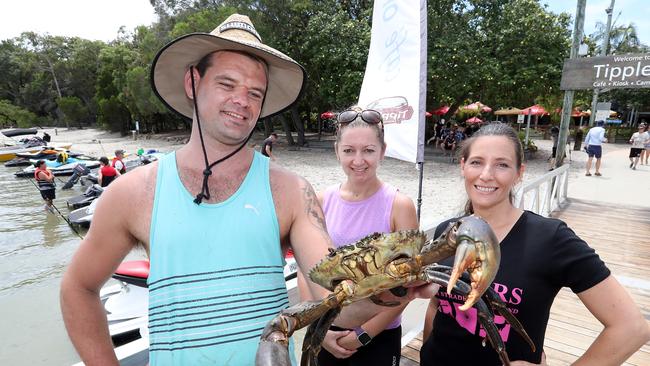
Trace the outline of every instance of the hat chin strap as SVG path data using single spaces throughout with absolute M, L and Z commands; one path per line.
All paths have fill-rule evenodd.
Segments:
M 201 204 L 203 199 L 209 200 L 211 196 L 209 191 L 208 180 L 209 177 L 212 173 L 212 168 L 218 164 L 230 158 L 242 149 L 250 139 L 254 131 L 254 127 L 244 142 L 235 150 L 224 157 L 210 164 L 208 159 L 203 137 L 200 120 L 195 89 L 194 70 L 194 66 L 191 66 L 190 69 L 193 101 L 197 122 L 198 130 L 206 168 L 203 172 L 203 179 L 201 192 L 197 194 L 193 202 L 197 204 Z

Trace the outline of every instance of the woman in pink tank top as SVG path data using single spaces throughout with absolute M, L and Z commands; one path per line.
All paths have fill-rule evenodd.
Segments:
M 319 201 L 323 207 L 328 233 L 337 247 L 348 244 L 375 232 L 387 232 L 418 228 L 415 206 L 409 197 L 381 181 L 377 175 L 377 170 L 384 157 L 386 146 L 383 135 L 383 126 L 380 112 L 355 107 L 339 114 L 335 148 L 337 158 L 347 178 L 343 183 L 335 185 L 318 194 Z M 400 360 L 401 342 L 400 315 L 407 303 L 401 306 L 390 308 L 376 315 L 360 327 L 353 329 L 338 328 L 335 321 L 326 336 L 318 359 L 320 365 L 398 365 Z M 299 287 L 302 300 L 313 300 L 299 271 Z

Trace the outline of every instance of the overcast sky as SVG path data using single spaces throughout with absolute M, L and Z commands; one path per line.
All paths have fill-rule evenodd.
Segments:
M 150 25 L 156 20 L 154 12 L 148 0 L 7 0 L 2 2 L 0 13 L 0 40 L 19 36 L 22 31 L 34 31 L 41 34 L 47 33 L 51 35 L 74 36 L 95 40 L 110 41 L 116 38 L 118 29 L 123 25 L 131 32 L 137 25 Z M 615 0 L 613 20 L 619 25 L 634 23 L 637 28 L 640 40 L 650 46 L 650 0 Z M 585 34 L 593 33 L 597 21 L 606 22 L 607 18 L 605 10 L 610 4 L 611 0 L 588 0 L 586 9 Z M 544 4 L 548 4 L 552 12 L 568 12 L 574 18 L 577 0 L 539 0 Z
M 2 2 L 0 9 L 0 40 L 16 37 L 24 31 L 34 31 L 40 34 L 47 34 L 59 36 L 75 36 L 92 40 L 110 41 L 116 39 L 118 30 L 122 26 L 126 26 L 126 30 L 130 32 L 138 25 L 151 25 L 156 19 L 153 9 L 148 0 L 7 0 Z
M 614 9 L 612 19 L 613 25 L 627 25 L 632 22 L 636 27 L 640 41 L 646 45 L 650 45 L 650 0 L 615 0 Z M 606 24 L 607 20 L 607 15 L 605 11 L 611 4 L 611 0 L 587 0 L 586 5 L 584 31 L 587 36 L 595 31 L 595 26 L 598 21 Z M 549 5 L 548 9 L 556 13 L 563 12 L 567 12 L 575 19 L 577 0 L 541 0 L 542 5 L 545 3 Z M 574 29 L 572 24 L 571 29 Z

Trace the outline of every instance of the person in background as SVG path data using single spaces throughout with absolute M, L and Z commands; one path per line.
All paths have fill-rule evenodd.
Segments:
M 303 178 L 275 164 L 246 145 L 258 120 L 289 110 L 301 94 L 306 75 L 301 65 L 282 53 L 264 44 L 248 16 L 233 14 L 210 33 L 194 33 L 175 39 L 161 49 L 155 57 L 151 69 L 153 91 L 170 110 L 192 120 L 190 139 L 181 148 L 116 180 L 99 198 L 92 224 L 66 271 L 61 284 L 61 306 L 66 329 L 83 362 L 90 365 L 118 365 L 108 329 L 105 311 L 99 297 L 100 289 L 129 252 L 136 247 L 143 247 L 151 261 L 148 282 L 150 311 L 148 315 L 149 365 L 253 365 L 263 327 L 289 305 L 283 270 L 285 253 L 290 247 L 301 270 L 308 271 L 328 254 L 331 242 L 324 225 L 324 217 L 312 186 Z M 356 326 L 373 316 L 378 307 L 368 301 L 345 307 L 342 312 L 355 311 L 350 327 Z M 325 298 L 330 292 L 308 280 L 311 293 L 317 298 Z M 187 306 L 177 304 L 179 297 Z
M 650 158 L 650 139 L 647 140 L 644 147 L 645 149 L 645 165 L 648 165 L 648 158 Z M 648 128 L 650 128 L 650 125 L 646 123 L 645 126 L 645 133 L 647 133 L 650 137 L 650 131 L 648 131 Z
M 580 356 L 574 365 L 620 365 L 646 342 L 650 339 L 650 327 L 631 298 L 596 253 L 563 222 L 557 219 L 543 217 L 529 211 L 523 211 L 513 205 L 513 187 L 522 180 L 524 171 L 522 146 L 517 134 L 510 126 L 498 123 L 485 126 L 460 146 L 460 168 L 468 198 L 464 215 L 478 215 L 488 222 L 500 243 L 501 259 L 499 270 L 492 285 L 528 333 L 536 347 L 535 352 L 509 325 L 499 329 L 512 365 L 546 365 L 543 344 L 551 306 L 558 292 L 564 287 L 569 287 L 604 327 L 596 339 L 584 354 Z M 425 321 L 420 361 L 422 366 L 475 365 L 502 365 L 496 351 L 484 345 L 485 336 L 477 318 L 476 308 L 461 312 L 458 308 L 465 300 L 463 296 L 449 296 L 443 287 L 430 302 Z M 436 237 L 446 228 L 450 220 L 437 225 Z M 446 259 L 440 264 L 451 265 L 454 259 Z
M 465 127 L 459 126 L 456 132 L 455 138 L 456 142 L 456 146 L 459 146 L 460 143 L 467 138 L 467 135 L 465 131 L 468 127 Z
M 586 135 L 584 143 L 588 158 L 586 165 L 586 176 L 591 176 L 590 170 L 591 170 L 593 156 L 596 157 L 595 170 L 595 176 L 601 176 L 600 170 L 602 154 L 602 143 L 607 142 L 605 136 L 604 121 L 600 120 L 596 122 L 596 126 L 590 129 Z
M 100 164 L 100 168 L 98 172 L 98 182 L 101 187 L 106 187 L 118 177 L 122 174 L 115 168 L 109 165 L 109 161 L 107 157 L 101 157 L 99 160 Z
M 316 195 L 323 208 L 327 230 L 336 247 L 352 243 L 370 234 L 377 232 L 383 233 L 418 228 L 415 206 L 410 198 L 393 187 L 381 181 L 376 173 L 384 156 L 386 148 L 381 114 L 374 110 L 363 110 L 357 106 L 338 114 L 335 148 L 336 157 L 347 179 L 343 182 L 334 185 Z M 360 326 L 353 329 L 347 329 L 338 325 L 336 320 L 324 339 L 323 348 L 318 356 L 319 364 L 324 366 L 343 365 L 383 365 L 390 366 L 399 364 L 401 349 L 401 329 L 400 314 L 408 303 L 394 307 L 388 307 Z M 306 284 L 304 277 L 299 273 L 299 287 L 301 300 L 315 300 Z
M 447 134 L 443 138 L 443 140 L 440 146 L 444 153 L 449 153 L 452 158 L 457 146 L 458 130 L 458 125 L 454 124 Z
M 549 165 L 548 170 L 550 171 L 554 169 L 556 160 L 556 155 L 558 143 L 559 135 L 559 128 L 556 126 L 552 126 L 550 130 L 550 134 L 552 141 L 552 153 L 548 160 L 549 161 Z
M 47 143 L 48 143 L 48 145 L 51 140 L 51 136 L 46 132 L 44 132 L 43 135 L 42 140 Z
M 632 145 L 630 149 L 629 157 L 630 163 L 630 169 L 636 170 L 637 165 L 645 148 L 645 145 L 650 141 L 650 137 L 646 131 L 646 126 L 643 124 L 639 124 L 638 131 L 634 133 L 631 137 L 629 141 Z
M 440 142 L 443 128 L 445 124 L 445 120 L 444 118 L 439 121 L 439 122 L 435 124 L 433 134 L 433 136 L 427 140 L 426 144 L 428 145 L 433 142 L 434 146 L 434 148 L 437 147 Z
M 272 152 L 274 142 L 277 141 L 278 135 L 274 132 L 272 132 L 264 141 L 262 145 L 261 150 L 262 155 L 263 155 L 270 158 L 271 160 L 275 160 L 275 158 Z
M 126 173 L 126 167 L 123 161 L 124 155 L 124 150 L 119 149 L 115 151 L 115 156 L 112 160 L 111 166 L 117 170 L 120 174 L 122 174 Z
M 45 160 L 39 160 L 33 165 L 35 166 L 34 177 L 36 181 L 42 197 L 46 203 L 44 207 L 46 211 L 53 212 L 53 201 L 56 197 L 56 187 L 55 178 L 52 172 L 48 169 L 46 165 Z

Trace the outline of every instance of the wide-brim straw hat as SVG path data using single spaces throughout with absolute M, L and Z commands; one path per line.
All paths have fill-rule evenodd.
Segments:
M 186 96 L 184 86 L 184 77 L 186 72 L 192 65 L 196 65 L 204 56 L 215 51 L 224 50 L 241 51 L 257 56 L 266 62 L 268 66 L 268 83 L 264 102 L 261 109 L 260 118 L 268 117 L 283 112 L 292 106 L 301 94 L 306 80 L 305 72 L 301 65 L 281 52 L 263 44 L 259 35 L 248 17 L 240 14 L 233 14 L 210 33 L 193 33 L 178 38 L 170 42 L 159 51 L 153 61 L 151 73 L 152 87 L 155 94 L 172 110 L 192 120 L 194 107 L 190 99 Z

